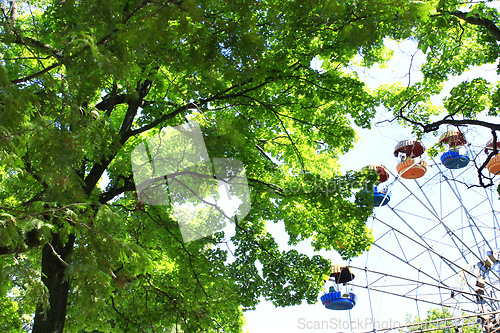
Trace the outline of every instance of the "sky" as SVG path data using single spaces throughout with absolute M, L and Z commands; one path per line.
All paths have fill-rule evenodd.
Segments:
M 465 251 L 462 244 L 456 245 L 451 237 L 444 236 L 438 229 L 444 225 L 458 223 L 453 232 L 462 232 L 461 236 L 467 244 L 474 243 L 476 234 L 464 232 L 469 223 L 465 211 L 482 218 L 492 213 L 491 200 L 484 199 L 495 194 L 464 191 L 446 191 L 445 186 L 451 187 L 445 177 L 471 177 L 469 181 L 474 181 L 474 171 L 461 175 L 440 169 L 439 165 L 431 165 L 419 188 L 414 181 L 395 182 L 397 160 L 393 155 L 394 146 L 401 140 L 412 139 L 411 130 L 388 122 L 389 116 L 380 110 L 375 119 L 372 130 L 357 129 L 359 139 L 354 148 L 340 159 L 342 173 L 348 170 L 358 170 L 367 165 L 374 164 L 384 164 L 393 174 L 387 183 L 391 185 L 392 197 L 390 205 L 396 205 L 394 211 L 386 207 L 375 208 L 375 218 L 367 222 L 372 229 L 378 245 L 391 249 L 401 249 L 396 255 L 406 257 L 411 250 L 411 241 L 400 235 L 396 238 L 383 223 L 403 229 L 414 228 L 422 235 L 422 239 L 429 242 L 440 253 L 419 255 L 416 245 L 414 260 L 421 265 L 432 264 L 436 266 L 434 259 L 438 254 L 454 258 Z M 358 295 L 357 305 L 350 311 L 335 311 L 325 309 L 318 299 L 317 304 L 280 308 L 275 308 L 269 301 L 259 304 L 256 310 L 245 313 L 246 325 L 243 331 L 264 333 L 271 332 L 305 333 L 336 332 L 366 332 L 403 324 L 408 313 L 424 315 L 431 305 L 385 294 L 354 287 L 353 291 Z M 361 72 L 360 76 L 372 89 L 381 84 L 399 82 L 408 83 L 408 73 L 411 73 L 411 83 L 420 80 L 419 65 L 423 60 L 423 55 L 417 51 L 410 70 L 410 56 L 418 50 L 415 44 L 387 41 L 387 46 L 394 50 L 394 56 L 385 69 L 375 67 Z M 350 264 L 357 267 L 403 275 L 407 272 L 414 275 L 415 279 L 430 280 L 416 271 L 412 273 L 408 266 L 384 252 L 379 248 L 373 248 L 366 254 L 353 260 Z M 438 105 L 452 86 L 462 81 L 480 76 L 485 77 L 491 82 L 498 81 L 494 66 L 475 70 L 453 79 L 445 87 L 442 95 L 433 101 Z M 427 290 L 423 287 L 412 290 L 412 286 L 397 285 L 394 281 L 373 274 L 369 277 L 371 281 L 379 279 L 378 284 L 392 284 L 389 292 L 414 294 L 419 298 L 431 299 L 437 295 L 422 295 Z M 450 267 L 428 267 L 431 277 L 442 275 L 445 283 L 459 288 L 462 281 L 459 275 L 450 271 Z M 487 139 L 488 132 L 472 131 L 467 135 L 472 149 L 478 151 Z M 280 248 L 287 249 L 285 229 L 279 224 L 271 224 L 266 227 L 280 242 Z M 335 252 L 319 252 L 334 263 L 347 265 Z M 357 276 L 353 282 L 367 286 L 367 277 L 364 271 L 354 271 Z M 424 138 L 424 144 L 427 148 L 437 142 L 439 137 L 430 135 Z M 297 250 L 313 254 L 308 244 L 301 244 Z M 430 188 L 429 192 L 420 192 L 420 188 Z M 475 252 L 483 252 L 483 248 L 478 246 Z M 418 213 L 419 217 L 412 216 L 413 212 Z M 413 231 L 407 229 L 408 236 Z M 437 173 L 440 178 L 433 178 Z M 426 220 L 433 220 L 429 225 Z

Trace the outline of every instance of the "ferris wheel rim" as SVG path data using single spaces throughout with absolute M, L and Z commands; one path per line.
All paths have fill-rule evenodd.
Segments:
M 418 217 L 419 212 L 414 213 L 416 217 L 422 220 L 427 219 L 438 225 L 441 231 L 445 230 L 442 241 L 435 235 L 427 236 L 433 227 L 414 230 L 414 236 L 419 241 L 418 250 L 424 251 L 414 257 L 399 257 L 378 244 L 391 237 L 392 246 L 406 247 L 410 243 L 402 236 L 409 236 L 400 231 L 398 237 L 391 235 L 396 231 L 395 225 L 387 224 L 376 238 L 372 247 L 387 256 L 393 256 L 406 265 L 411 264 L 417 256 L 435 258 L 438 265 L 445 265 L 446 272 L 466 277 L 465 282 L 454 288 L 450 276 L 436 277 L 433 285 L 429 282 L 432 275 L 420 270 L 417 263 L 410 274 L 424 277 L 429 280 L 412 280 L 417 285 L 427 285 L 441 291 L 434 294 L 432 298 L 426 299 L 425 289 L 412 294 L 418 297 L 408 297 L 418 303 L 427 303 L 443 308 L 450 308 L 453 313 L 457 311 L 466 311 L 477 316 L 486 313 L 485 311 L 495 305 L 500 309 L 500 283 L 491 284 L 500 280 L 500 270 L 489 269 L 485 285 L 494 295 L 486 294 L 479 299 L 484 303 L 478 304 L 478 295 L 474 291 L 474 276 L 481 276 L 481 270 L 477 271 L 475 265 L 484 259 L 484 251 L 498 251 L 497 244 L 491 234 L 500 234 L 499 211 L 494 209 L 494 200 L 491 190 L 481 188 L 472 190 L 480 194 L 473 202 L 467 202 L 467 196 L 462 193 L 464 183 L 460 183 L 461 177 L 477 167 L 476 161 L 480 153 L 472 150 L 470 145 L 466 145 L 467 155 L 471 157 L 471 162 L 463 169 L 450 169 L 431 158 L 429 169 L 434 171 L 422 178 L 413 180 L 403 179 L 398 174 L 394 175 L 391 168 L 386 168 L 395 179 L 386 187 L 395 195 L 394 184 L 406 189 L 408 193 L 382 207 L 375 209 L 388 210 L 401 225 L 411 214 L 405 206 L 411 201 L 419 201 L 427 212 Z M 441 204 L 433 206 L 433 196 L 428 197 L 423 189 L 434 187 L 438 191 L 442 191 L 441 187 L 445 188 L 446 193 L 451 193 L 455 207 L 444 209 Z M 375 284 L 359 284 L 355 281 L 350 283 L 353 287 L 367 289 L 372 318 L 376 317 L 372 309 L 373 298 L 377 293 L 390 294 L 387 290 L 379 290 Z M 441 247 L 453 245 L 453 250 L 443 256 L 433 250 L 435 244 Z M 368 273 L 376 271 L 370 268 L 369 250 L 364 269 L 351 264 L 351 268 L 364 270 L 368 280 Z M 379 218 L 376 210 L 372 218 L 372 228 L 384 220 Z M 451 295 L 443 294 L 445 290 L 449 293 L 453 292 L 461 298 L 456 302 Z M 455 216 L 460 216 L 461 221 L 455 225 L 449 222 Z M 471 232 L 467 239 L 461 240 L 463 232 Z M 397 291 L 390 296 L 409 296 Z M 461 255 L 460 260 L 453 260 L 456 253 Z M 478 241 L 473 244 L 468 240 L 473 237 Z M 409 279 L 403 274 L 398 279 Z M 407 255 L 403 248 L 399 254 Z M 388 277 L 392 273 L 379 273 Z M 411 230 L 411 223 L 404 230 Z M 411 188 L 404 183 L 413 183 Z M 412 191 L 420 191 L 418 196 Z M 396 217 L 403 212 L 404 216 Z M 486 207 L 491 209 L 482 211 Z M 438 302 L 432 301 L 440 298 Z

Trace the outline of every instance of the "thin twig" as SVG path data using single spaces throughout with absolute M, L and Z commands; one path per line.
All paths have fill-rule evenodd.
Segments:
M 48 242 L 47 243 L 51 248 L 54 255 L 61 261 L 64 266 L 68 267 L 70 265 L 64 261 L 61 257 L 55 250 L 51 244 L 52 243 Z

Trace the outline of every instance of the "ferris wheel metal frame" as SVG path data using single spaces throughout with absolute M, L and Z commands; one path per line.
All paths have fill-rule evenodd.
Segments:
M 468 186 L 468 182 L 460 179 L 474 169 L 476 176 L 485 147 L 468 144 L 465 148 L 470 159 L 467 167 L 460 169 L 449 169 L 432 157 L 428 167 L 429 171 L 425 177 L 413 180 L 402 179 L 401 174 L 391 173 L 391 168 L 383 166 L 388 170 L 394 180 L 387 186 L 386 193 L 392 192 L 393 200 L 374 209 L 372 220 L 373 230 L 381 229 L 366 257 L 365 265 L 349 263 L 349 268 L 359 276 L 364 276 L 363 283 L 352 281 L 347 284 L 356 290 L 367 289 L 372 319 L 375 323 L 372 305 L 374 295 L 378 293 L 398 298 L 404 298 L 415 302 L 418 319 L 424 318 L 425 314 L 419 312 L 419 305 L 423 303 L 449 311 L 451 317 L 431 322 L 450 323 L 436 328 L 416 329 L 421 332 L 452 328 L 460 331 L 461 327 L 471 325 L 469 318 L 475 318 L 484 332 L 500 332 L 500 248 L 498 243 L 500 234 L 500 213 L 494 207 L 499 195 L 492 186 L 488 188 Z M 404 272 L 398 273 L 385 269 L 373 269 L 368 259 L 375 250 L 404 268 Z M 393 327 L 378 329 L 374 328 L 369 332 L 399 330 L 408 330 L 416 324 L 408 323 Z M 440 197 L 437 205 L 426 188 L 438 190 L 440 194 L 447 192 L 446 198 Z M 478 199 L 467 203 L 469 194 L 461 193 L 465 189 L 474 193 Z M 418 203 L 419 209 L 413 211 L 407 207 L 411 202 Z M 384 210 L 389 211 L 393 220 L 389 221 L 380 212 Z M 398 198 L 395 186 L 408 192 Z M 392 243 L 388 246 L 382 242 L 389 234 L 392 238 Z M 446 207 L 446 200 L 458 203 L 457 207 Z M 482 221 L 483 214 L 492 219 L 487 222 Z M 429 257 L 427 261 L 416 260 L 423 257 Z M 430 235 L 439 231 L 438 238 Z M 424 229 L 420 224 L 430 223 Z M 477 207 L 487 207 L 485 212 Z M 441 251 L 450 250 L 453 255 Z M 407 250 L 410 246 L 412 250 L 410 255 Z M 449 222 L 455 217 L 458 221 Z M 494 185 L 499 184 L 496 178 Z

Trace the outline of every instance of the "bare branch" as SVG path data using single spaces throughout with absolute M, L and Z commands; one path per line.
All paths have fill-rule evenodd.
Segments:
M 484 127 L 489 129 L 493 131 L 497 131 L 500 130 L 500 124 L 497 124 L 479 120 L 471 119 L 453 120 L 455 119 L 444 119 L 439 121 L 438 121 L 425 125 L 418 124 L 422 126 L 424 133 L 432 132 L 438 129 L 442 125 L 450 125 L 459 126 L 472 125 Z
M 56 252 L 54 248 L 50 242 L 46 243 L 49 245 L 52 250 L 53 254 L 57 257 L 62 264 L 67 267 L 70 265 L 62 259 L 60 255 Z
M 497 139 L 496 130 L 491 130 L 493 138 L 492 143 L 493 141 L 493 147 L 492 151 L 488 156 L 481 166 L 478 169 L 478 176 L 481 187 L 488 187 L 493 185 L 493 182 L 491 178 L 488 179 L 490 179 L 490 183 L 485 185 L 483 181 L 483 178 L 489 178 L 482 174 L 482 171 L 487 165 L 492 158 L 498 154 L 497 141 Z

